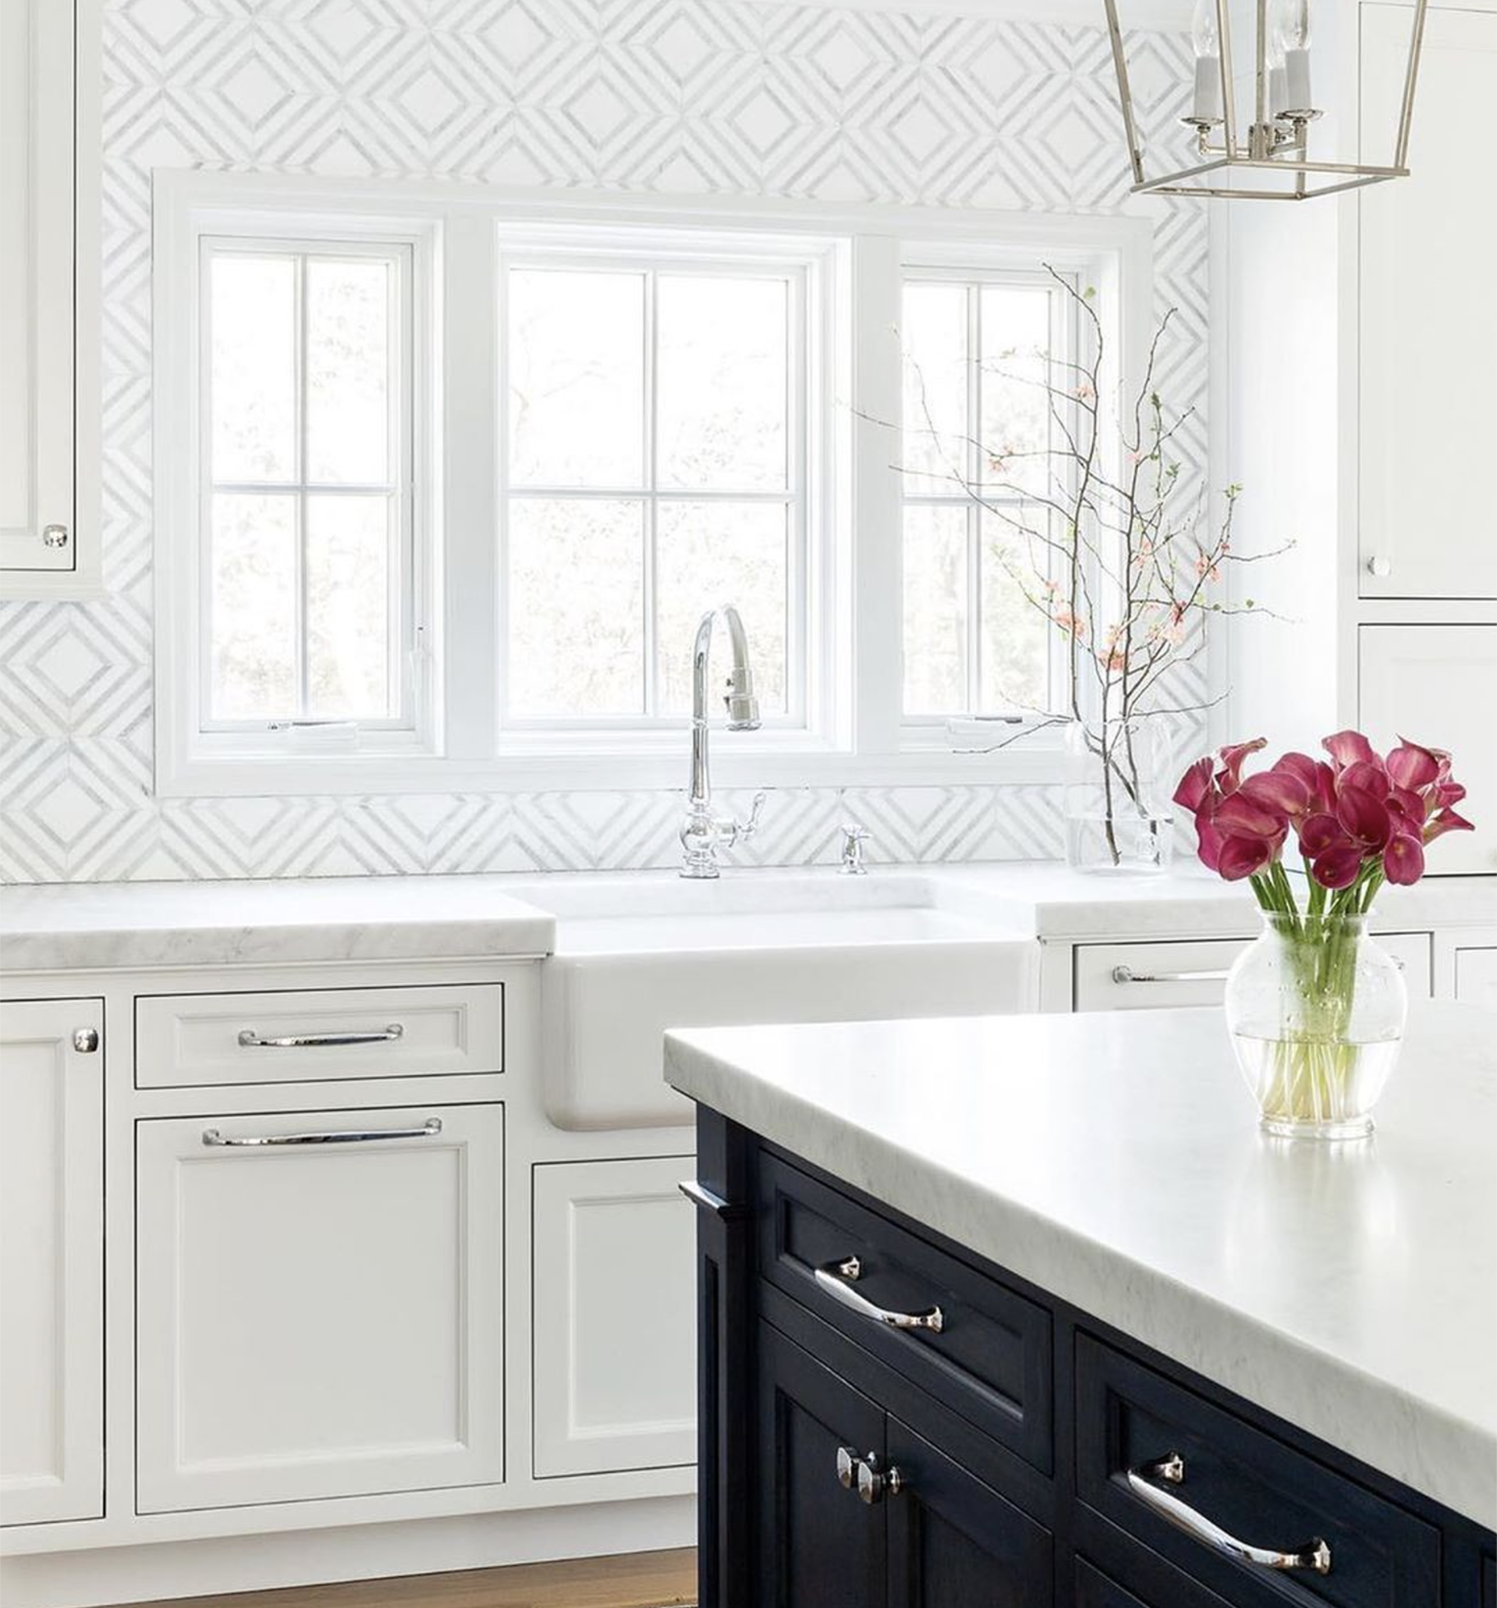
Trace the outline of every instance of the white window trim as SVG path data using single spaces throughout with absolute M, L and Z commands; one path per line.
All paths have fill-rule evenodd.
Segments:
M 497 543 L 478 537 L 497 528 L 494 368 L 498 308 L 489 305 L 502 229 L 576 229 L 712 231 L 743 248 L 745 234 L 828 246 L 824 382 L 828 453 L 816 494 L 832 512 L 829 571 L 812 591 L 824 652 L 808 665 L 808 702 L 822 711 L 816 733 L 777 730 L 727 737 L 714 744 L 714 777 L 719 787 L 974 784 L 1058 780 L 1061 756 L 1041 745 L 981 755 L 910 747 L 902 716 L 900 486 L 886 430 L 873 421 L 899 418 L 902 390 L 896 328 L 905 266 L 1033 266 L 1038 257 L 1087 277 L 1122 354 L 1123 386 L 1141 373 L 1153 317 L 1153 224 L 1144 216 L 1050 214 L 520 190 L 449 183 L 157 171 L 154 198 L 157 792 L 169 796 L 212 796 L 678 788 L 686 781 L 687 731 L 630 732 L 628 743 L 571 752 L 498 746 L 497 678 L 473 670 L 499 663 Z M 180 472 L 194 419 L 197 327 L 193 298 L 198 234 L 243 231 L 248 213 L 315 236 L 310 219 L 333 211 L 344 234 L 354 213 L 370 236 L 411 242 L 418 265 L 418 329 L 441 330 L 444 306 L 464 308 L 463 339 L 435 343 L 415 367 L 430 388 L 414 405 L 432 428 L 417 432 L 416 483 L 427 535 L 418 537 L 416 625 L 435 647 L 418 689 L 429 711 L 407 752 L 204 754 L 188 703 L 197 684 L 197 540 L 193 478 Z M 454 678 L 465 686 L 460 701 L 443 696 Z M 445 524 L 447 553 L 430 537 Z

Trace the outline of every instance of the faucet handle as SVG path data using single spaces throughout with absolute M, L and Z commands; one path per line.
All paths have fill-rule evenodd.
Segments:
M 759 829 L 763 810 L 767 800 L 767 791 L 760 790 L 755 793 L 748 819 L 742 822 L 735 822 L 735 841 L 743 841 L 753 837 Z
M 863 875 L 867 872 L 864 863 L 863 844 L 871 839 L 872 833 L 857 822 L 846 822 L 842 824 L 841 869 L 845 875 Z

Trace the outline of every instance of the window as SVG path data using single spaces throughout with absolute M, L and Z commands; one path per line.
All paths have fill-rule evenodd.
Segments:
M 379 243 L 262 241 L 209 237 L 202 242 L 204 383 L 200 506 L 204 547 L 203 730 L 267 730 L 299 722 L 355 720 L 372 730 L 413 724 L 407 657 L 411 644 L 412 540 L 409 248 Z
M 712 258 L 623 261 L 505 256 L 500 389 L 505 402 L 503 502 L 506 692 L 501 718 L 511 726 L 679 723 L 690 710 L 690 654 L 695 625 L 704 610 L 729 599 L 739 608 L 754 647 L 756 682 L 763 711 L 770 723 L 804 725 L 806 716 L 807 414 L 805 266 Z
M 746 622 L 764 726 L 713 746 L 720 786 L 952 781 L 1052 776 L 1054 732 L 1021 720 L 1018 745 L 980 757 L 965 722 L 1029 716 L 1053 706 L 1063 650 L 1024 593 L 1045 546 L 1013 530 L 1039 517 L 1058 434 L 1039 381 L 1078 354 L 1067 300 L 1043 265 L 1089 286 L 1120 351 L 1149 320 L 1148 222 L 779 205 L 758 216 L 729 201 L 495 196 L 483 188 L 175 172 L 156 177 L 157 786 L 165 793 L 476 791 L 513 788 L 679 787 L 685 782 L 692 640 L 703 611 L 733 602 Z
M 1024 531 L 1049 532 L 1049 511 L 1033 499 L 1057 492 L 1050 451 L 1060 445 L 1046 387 L 1071 359 L 1075 336 L 1068 297 L 1049 277 L 1028 272 L 983 276 L 915 269 L 905 276 L 902 297 L 903 409 L 903 545 L 904 715 L 916 725 L 952 717 L 1047 712 L 1054 708 L 1056 663 L 1049 626 L 1032 599 L 1036 582 L 1051 572 L 1049 549 Z

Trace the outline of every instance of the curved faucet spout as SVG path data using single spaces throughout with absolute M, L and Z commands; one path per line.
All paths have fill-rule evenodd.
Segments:
M 715 851 L 719 842 L 730 843 L 750 834 L 757 821 L 757 810 L 747 830 L 735 822 L 720 822 L 712 815 L 709 764 L 709 726 L 707 692 L 712 637 L 715 625 L 720 619 L 728 631 L 733 661 L 723 694 L 728 730 L 749 731 L 760 728 L 760 713 L 749 662 L 747 637 L 738 610 L 729 604 L 704 614 L 697 627 L 692 658 L 692 725 L 691 768 L 687 818 L 682 833 L 684 852 L 682 876 L 699 878 L 717 876 Z

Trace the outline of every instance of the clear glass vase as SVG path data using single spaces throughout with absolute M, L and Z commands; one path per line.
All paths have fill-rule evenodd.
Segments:
M 1236 961 L 1227 978 L 1225 1001 L 1227 1022 L 1238 1062 L 1260 1107 L 1263 1129 L 1278 1136 L 1341 1139 L 1364 1137 L 1372 1130 L 1372 1110 L 1384 1089 L 1400 1051 L 1408 1000 L 1402 975 L 1391 957 L 1367 934 L 1367 917 L 1266 914 L 1263 933 Z
M 1167 870 L 1173 854 L 1174 828 L 1161 761 L 1158 720 L 1140 719 L 1100 723 L 1073 721 L 1067 729 L 1067 765 L 1063 804 L 1067 863 L 1075 870 L 1100 873 L 1152 873 Z

